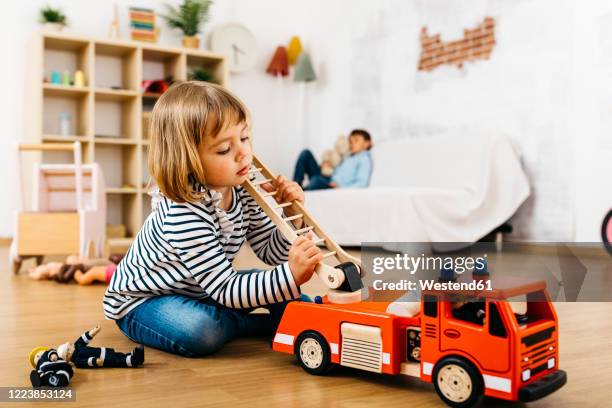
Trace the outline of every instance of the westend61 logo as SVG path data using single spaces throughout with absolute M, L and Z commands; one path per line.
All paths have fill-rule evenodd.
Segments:
M 397 254 L 392 257 L 373 257 L 373 273 L 378 274 L 393 270 L 403 270 L 413 274 L 420 270 L 430 271 L 451 270 L 455 271 L 458 275 L 470 270 L 485 268 L 487 255 L 476 257 L 448 257 L 426 256 L 422 254 L 416 257 L 405 254 Z

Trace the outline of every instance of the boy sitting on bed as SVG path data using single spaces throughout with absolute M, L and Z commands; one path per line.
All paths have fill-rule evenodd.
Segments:
M 304 190 L 313 190 L 335 188 L 349 188 L 347 187 L 360 188 L 367 187 L 369 183 L 372 170 L 372 158 L 369 151 L 372 147 L 371 136 L 366 130 L 360 129 L 355 129 L 350 133 L 349 140 L 350 155 L 343 160 L 335 169 L 331 177 L 323 175 L 320 167 L 310 150 L 306 149 L 302 151 L 296 163 L 293 180 L 302 186 Z M 307 174 L 309 182 L 308 186 L 303 186 L 304 177 Z

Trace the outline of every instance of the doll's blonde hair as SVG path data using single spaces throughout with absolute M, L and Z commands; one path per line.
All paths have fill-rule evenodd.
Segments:
M 152 112 L 149 131 L 150 141 L 148 164 L 149 173 L 163 194 L 175 202 L 194 202 L 202 199 L 202 193 L 193 189 L 192 182 L 206 184 L 202 165 L 198 151 L 204 137 L 214 137 L 229 126 L 248 122 L 248 110 L 239 99 L 226 89 L 218 85 L 199 81 L 188 81 L 173 85 L 159 98 Z

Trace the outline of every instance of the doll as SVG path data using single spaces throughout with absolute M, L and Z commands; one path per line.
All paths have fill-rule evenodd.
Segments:
M 78 368 L 120 367 L 124 368 L 129 367 L 135 368 L 143 364 L 144 360 L 144 346 L 138 345 L 131 353 L 127 353 L 118 352 L 111 348 L 101 347 L 102 348 L 90 347 L 87 345 L 100 330 L 100 326 L 96 326 L 95 328 L 82 334 L 74 343 L 64 343 L 57 348 L 57 352 L 58 356 L 72 363 Z
M 98 258 L 90 259 L 75 255 L 67 257 L 65 265 L 61 268 L 59 273 L 55 276 L 55 280 L 61 283 L 69 283 L 74 279 L 80 283 L 76 276 L 79 271 L 84 272 L 92 268 L 102 267 L 104 271 L 108 266 L 115 265 L 113 262 L 102 258 Z M 89 282 L 83 284 L 91 284 L 94 280 L 90 278 Z M 106 280 L 102 279 L 103 283 Z M 113 269 L 110 276 L 112 276 Z
M 49 386 L 50 387 L 67 387 L 73 375 L 73 370 L 71 364 L 67 361 L 59 356 L 57 349 L 43 347 L 39 347 L 32 350 L 29 357 L 30 363 L 34 369 L 30 374 L 30 380 L 33 387 Z
M 61 283 L 70 283 L 74 278 L 79 284 L 88 285 L 96 281 L 109 283 L 117 265 L 124 256 L 121 254 L 111 254 L 108 259 L 98 258 L 90 259 L 76 255 L 72 255 L 67 257 L 64 263 L 58 262 L 52 262 L 38 266 L 29 270 L 29 277 L 36 280 L 41 280 L 52 279 Z
M 29 277 L 36 280 L 44 280 L 53 279 L 57 275 L 64 264 L 60 262 L 52 262 L 40 265 L 34 268 L 34 267 L 29 269 Z
M 109 257 L 109 262 L 93 264 L 85 260 L 85 262 L 79 263 L 74 262 L 74 279 L 81 285 L 89 285 L 95 282 L 103 282 L 101 283 L 109 284 L 114 273 L 117 268 L 117 266 L 124 256 L 123 254 L 111 254 Z
M 89 285 L 95 282 L 100 282 L 109 284 L 112 277 L 118 265 L 111 263 L 107 265 L 93 266 L 86 266 L 82 264 L 74 265 L 75 272 L 74 273 L 74 280 L 81 285 Z

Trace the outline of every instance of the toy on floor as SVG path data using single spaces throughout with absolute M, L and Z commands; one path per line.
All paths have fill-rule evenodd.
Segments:
M 60 283 L 68 283 L 74 280 L 81 285 L 89 285 L 95 282 L 100 282 L 108 284 L 118 264 L 124 256 L 123 254 L 111 254 L 108 259 L 99 258 L 91 259 L 76 255 L 69 256 L 64 263 L 58 262 L 52 262 L 40 265 L 34 268 L 30 268 L 29 273 L 30 278 L 37 280 L 47 280 L 52 279 Z
M 29 277 L 35 280 L 46 280 L 53 279 L 59 274 L 60 270 L 64 264 L 60 262 L 50 262 L 50 263 L 39 265 L 35 267 L 29 269 Z
M 140 344 L 129 353 L 118 352 L 111 348 L 102 347 L 100 348 L 87 346 L 90 342 L 100 331 L 100 327 L 97 326 L 90 330 L 84 333 L 73 343 L 64 343 L 57 348 L 57 352 L 59 357 L 71 362 L 78 368 L 92 368 L 109 367 L 134 368 L 138 367 L 144 363 L 144 347 Z
M 97 163 L 83 164 L 81 146 L 80 142 L 72 143 L 48 143 L 29 145 L 18 145 L 16 174 L 19 190 L 17 195 L 19 211 L 16 215 L 14 238 L 11 245 L 10 252 L 14 273 L 18 273 L 23 260 L 33 256 L 39 259 L 45 255 L 61 255 L 73 253 L 94 257 L 102 256 L 105 241 L 106 209 L 106 196 L 104 180 L 101 167 Z M 34 187 L 30 206 L 26 206 L 26 195 L 23 189 L 21 165 L 21 153 L 30 151 L 39 152 L 73 152 L 74 163 L 39 163 L 35 164 L 31 183 Z
M 92 266 L 86 266 L 83 264 L 74 265 L 75 272 L 74 275 L 74 280 L 81 285 L 90 285 L 96 282 L 101 282 L 107 284 L 109 284 L 113 275 L 117 268 L 117 264 L 109 263 L 108 265 Z
M 534 279 L 505 276 L 489 277 L 475 271 L 471 274 L 465 273 L 456 280 L 458 284 L 481 283 L 483 289 L 470 290 L 435 288 L 422 291 L 420 308 L 413 302 L 364 301 L 351 304 L 333 304 L 326 297 L 315 303 L 297 301 L 288 303 L 273 340 L 273 350 L 294 355 L 307 373 L 323 376 L 334 364 L 383 374 L 411 376 L 433 385 L 441 400 L 450 407 L 463 408 L 475 406 L 483 395 L 505 400 L 528 402 L 542 398 L 561 388 L 567 381 L 566 372 L 559 368 L 559 326 L 553 303 L 546 290 L 546 282 Z M 522 298 L 527 307 L 519 313 L 512 305 Z
M 73 375 L 73 370 L 70 363 L 60 357 L 56 349 L 50 349 L 43 347 L 39 347 L 32 350 L 29 357 L 30 363 L 34 369 L 30 374 L 30 380 L 33 387 L 39 387 L 43 386 L 54 387 L 67 387 Z

